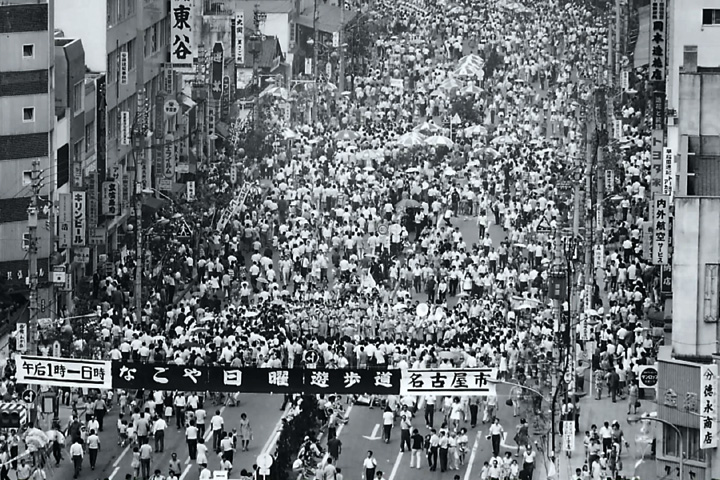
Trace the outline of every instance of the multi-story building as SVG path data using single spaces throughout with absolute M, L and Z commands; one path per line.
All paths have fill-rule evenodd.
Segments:
M 15 298 L 21 303 L 27 294 L 30 274 L 27 248 L 28 222 L 28 211 L 34 191 L 32 183 L 33 162 L 37 161 L 40 172 L 38 213 L 39 219 L 37 231 L 38 283 L 41 288 L 39 306 L 44 310 L 51 307 L 45 286 L 48 280 L 48 259 L 53 251 L 50 241 L 50 225 L 46 223 L 51 206 L 51 196 L 56 183 L 57 172 L 54 160 L 53 134 L 54 120 L 54 66 L 55 58 L 54 43 L 53 2 L 38 0 L 7 0 L 0 3 L 0 107 L 0 219 L 0 288 L 7 294 L 10 290 L 19 294 Z
M 163 134 L 153 134 L 157 116 L 163 119 L 163 108 L 166 98 L 174 97 L 176 93 L 166 90 L 178 88 L 172 80 L 173 72 L 167 64 L 170 50 L 171 18 L 168 2 L 160 0 L 111 0 L 90 2 L 83 0 L 56 0 L 55 25 L 69 37 L 82 39 L 85 50 L 87 68 L 90 73 L 86 79 L 86 88 L 94 88 L 96 95 L 94 124 L 86 122 L 84 127 L 96 135 L 94 165 L 87 161 L 86 174 L 96 171 L 96 180 L 90 180 L 92 192 L 87 192 L 88 198 L 98 203 L 93 207 L 98 214 L 97 224 L 89 224 L 88 243 L 93 250 L 92 255 L 94 262 L 101 258 L 114 259 L 125 251 L 121 243 L 127 220 L 131 216 L 136 184 L 143 189 L 160 188 L 155 180 L 163 150 L 159 144 L 166 140 Z M 113 191 L 119 192 L 119 208 L 102 210 L 102 193 L 107 191 L 108 182 L 114 184 Z

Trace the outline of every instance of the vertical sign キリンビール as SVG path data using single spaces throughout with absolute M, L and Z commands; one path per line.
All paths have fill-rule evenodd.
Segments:
M 193 0 L 171 0 L 170 5 L 171 32 L 170 61 L 173 65 L 191 66 L 193 62 L 195 41 L 193 27 Z
M 706 364 L 700 366 L 700 372 L 701 376 L 700 383 L 700 416 L 699 420 L 700 426 L 700 449 L 717 448 L 717 433 L 718 383 L 718 366 L 714 364 Z
M 73 192 L 73 215 L 72 246 L 86 246 L 86 241 L 87 222 L 86 219 L 86 196 L 85 192 Z

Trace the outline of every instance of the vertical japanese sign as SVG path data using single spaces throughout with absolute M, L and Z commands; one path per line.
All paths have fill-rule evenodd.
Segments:
M 167 179 L 174 179 L 175 173 L 175 150 L 174 135 L 168 133 L 165 137 L 164 154 L 162 176 Z
M 713 363 L 708 365 L 701 365 L 700 370 L 701 377 L 700 382 L 701 386 L 700 399 L 700 433 L 701 449 L 717 448 L 717 421 L 718 395 L 717 391 L 718 385 L 718 366 Z
M 27 351 L 28 343 L 28 322 L 18 322 L 17 324 L 16 343 L 16 347 L 19 352 L 23 353 Z
M 87 222 L 86 215 L 86 192 L 73 192 L 73 216 L 72 239 L 72 246 L 86 246 L 86 241 Z
M 98 210 L 99 203 L 98 198 L 98 177 L 97 172 L 93 172 L 87 175 L 86 181 L 87 187 L 86 191 L 87 209 L 87 220 L 89 233 L 92 234 L 98 224 L 99 213 Z
M 171 14 L 171 31 L 170 62 L 174 65 L 191 65 L 193 61 L 195 40 L 194 42 L 193 21 L 193 0 L 171 0 L 170 4 Z
M 307 58 L 305 59 L 304 70 L 304 74 L 307 75 L 312 75 L 312 58 Z
M 59 248 L 68 248 L 71 244 L 72 214 L 72 194 L 68 193 L 59 194 L 58 236 Z
M 651 143 L 651 180 L 650 191 L 651 195 L 655 195 L 662 194 L 663 190 L 662 180 L 663 168 L 663 151 L 664 137 L 663 130 L 659 129 L 652 130 Z
M 123 174 L 121 182 L 121 212 L 127 211 L 129 207 L 130 193 L 130 180 L 128 174 Z
M 174 70 L 172 64 L 164 64 L 163 71 L 163 92 L 170 94 L 174 92 Z
M 212 68 L 211 72 L 212 98 L 217 101 L 221 99 L 222 93 L 223 62 L 224 50 L 221 42 L 215 42 L 212 52 Z
M 196 186 L 195 181 L 188 181 L 186 184 L 186 191 L 187 201 L 194 201 L 196 198 Z
M 222 87 L 221 112 L 221 117 L 225 118 L 229 115 L 230 101 L 230 77 L 226 75 L 227 76 L 223 76 Z
M 103 214 L 109 216 L 116 216 L 120 214 L 119 204 L 119 188 L 117 182 L 113 181 L 107 181 L 102 183 L 102 204 Z
M 668 263 L 668 239 L 669 228 L 668 219 L 670 207 L 669 202 L 669 197 L 664 195 L 656 195 L 653 200 L 653 247 L 653 264 L 658 265 L 664 265 Z
M 120 111 L 120 145 L 130 145 L 131 138 L 130 129 L 130 111 Z
M 563 421 L 563 426 L 562 449 L 565 452 L 575 452 L 575 423 L 574 419 L 569 421 Z
M 215 134 L 215 113 L 216 109 L 214 107 L 210 106 L 208 108 L 208 136 L 216 135 Z
M 615 189 L 614 187 L 615 181 L 614 169 L 606 169 L 604 177 L 605 191 L 606 194 L 612 194 Z
M 664 91 L 660 90 L 655 90 L 652 95 L 652 114 L 651 121 L 653 130 L 663 130 L 665 121 L 665 109 L 666 95 Z
M 129 64 L 128 62 L 129 56 L 128 52 L 124 51 L 125 52 L 120 52 L 120 85 L 128 85 L 128 68 Z
M 651 10 L 650 14 L 651 18 L 650 29 L 650 80 L 656 82 L 664 82 L 665 78 L 666 46 L 666 0 L 651 0 L 650 6 Z
M 671 148 L 665 147 L 663 150 L 663 195 L 666 195 L 672 198 L 673 192 L 673 162 L 674 158 L 673 156 L 673 152 Z
M 244 23 L 245 19 L 243 10 L 236 12 L 235 21 L 235 62 L 236 66 L 243 66 L 245 63 L 245 52 Z

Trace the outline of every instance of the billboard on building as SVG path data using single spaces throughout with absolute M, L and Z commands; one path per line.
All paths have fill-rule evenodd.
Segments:
M 107 181 L 102 183 L 102 206 L 103 214 L 109 216 L 116 216 L 120 214 L 120 210 L 119 187 L 117 182 L 113 181 Z
M 650 26 L 650 80 L 654 82 L 665 82 L 666 52 L 666 31 L 667 23 L 666 0 L 651 0 L 650 9 L 651 7 L 650 15 L 651 19 Z
M 131 138 L 130 111 L 120 111 L 120 144 L 125 146 L 130 145 Z
M 241 10 L 236 13 L 235 20 L 235 63 L 237 66 L 241 66 L 245 64 L 245 60 L 244 15 L 244 11 Z
M 72 231 L 73 205 L 72 194 L 68 193 L 61 193 L 59 196 L 59 201 L 58 208 L 59 212 L 58 221 L 58 244 L 59 248 L 67 248 L 71 245 Z
M 73 192 L 73 208 L 72 245 L 75 246 L 85 246 L 86 244 L 87 221 L 86 214 L 86 192 Z
M 718 366 L 715 364 L 707 364 L 700 367 L 701 382 L 700 395 L 700 410 L 703 415 L 699 418 L 700 430 L 700 449 L 717 448 L 717 433 L 718 383 Z
M 212 86 L 211 90 L 212 98 L 217 101 L 221 99 L 222 93 L 223 62 L 224 58 L 224 49 L 221 42 L 216 42 L 213 47 L 212 56 L 211 84 Z
M 193 27 L 193 0 L 170 0 L 171 39 L 170 52 L 170 61 L 173 65 L 186 66 L 191 66 L 195 55 L 195 43 Z
M 658 265 L 664 265 L 668 264 L 669 238 L 669 222 L 670 204 L 669 197 L 665 195 L 656 195 L 653 199 L 653 241 L 652 252 L 653 264 Z

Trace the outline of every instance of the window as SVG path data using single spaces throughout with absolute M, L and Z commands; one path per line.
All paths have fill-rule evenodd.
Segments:
M 128 54 L 128 67 L 129 71 L 135 70 L 136 66 L 136 53 L 135 48 L 136 46 L 135 39 L 131 39 L 130 41 L 125 44 L 125 50 Z
M 32 183 L 32 175 L 33 175 L 31 170 L 25 170 L 23 171 L 22 172 L 22 185 L 24 186 L 31 185 Z
M 95 122 L 94 120 L 85 126 L 85 151 L 87 152 L 95 146 Z
M 116 138 L 118 127 L 118 112 L 117 108 L 113 108 L 108 111 L 107 116 L 107 126 L 106 130 L 108 137 L 112 139 Z
M 23 58 L 34 58 L 35 54 L 34 44 L 25 44 L 22 46 Z
M 84 158 L 83 153 L 83 140 L 81 139 L 73 145 L 73 160 L 76 161 L 80 160 Z
M 34 122 L 35 120 L 35 108 L 33 107 L 24 107 L 22 112 L 23 118 L 23 122 Z
M 117 13 L 118 9 L 117 4 L 118 0 L 107 0 L 106 6 L 107 10 L 107 22 L 108 26 L 111 26 L 118 22 Z
M 108 54 L 107 59 L 107 80 L 109 84 L 114 83 L 118 81 L 119 68 L 118 67 L 118 51 L 114 50 Z
M 703 25 L 720 25 L 720 9 L 703 9 L 703 13 L 702 22 Z
M 73 113 L 75 116 L 84 111 L 84 79 L 75 84 L 73 89 L 72 108 Z
M 666 457 L 679 457 L 680 445 L 682 441 L 682 449 L 688 459 L 702 462 L 706 461 L 705 454 L 705 450 L 700 448 L 700 430 L 695 428 L 679 427 L 681 435 L 681 439 L 677 439 L 677 432 L 673 428 L 663 424 L 663 452 Z
M 160 48 L 167 46 L 169 44 L 170 32 L 170 22 L 169 17 L 165 16 L 159 23 L 159 28 Z
M 127 2 L 126 14 L 128 17 L 134 15 L 135 11 L 135 0 L 126 0 Z
M 150 44 L 151 52 L 153 53 L 157 52 L 159 48 L 158 45 L 158 29 L 161 22 L 157 22 L 149 28 L 150 32 Z

